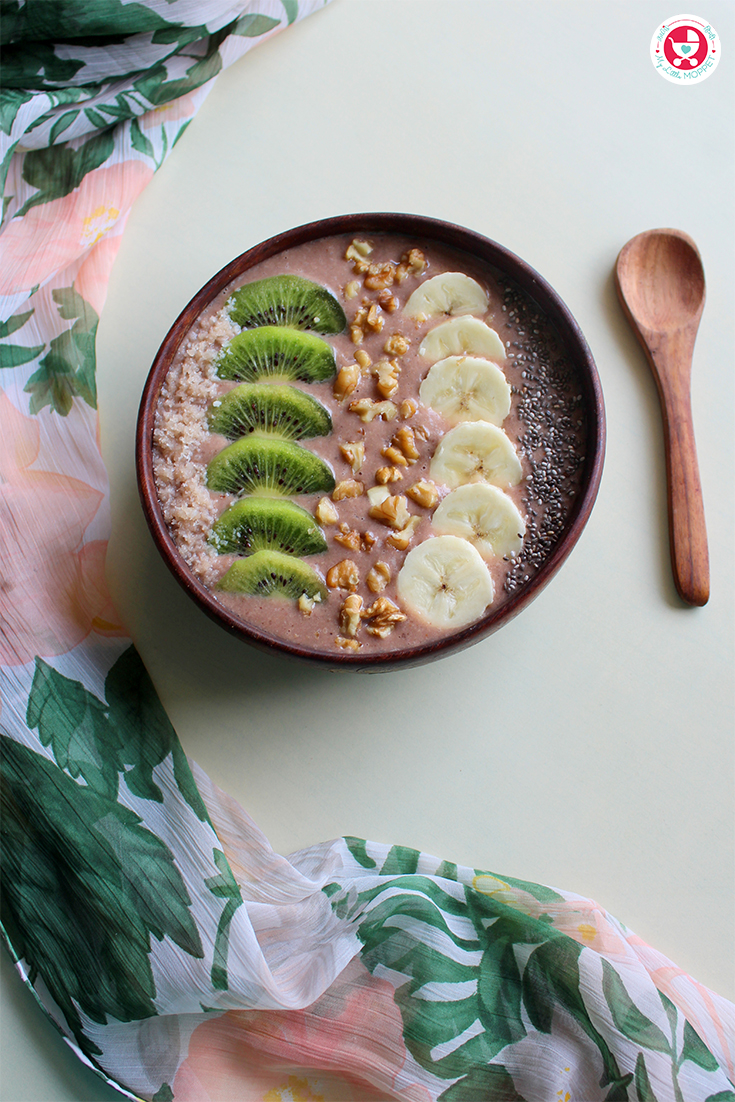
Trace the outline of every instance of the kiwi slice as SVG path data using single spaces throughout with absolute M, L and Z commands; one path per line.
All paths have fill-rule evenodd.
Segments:
M 289 381 L 322 382 L 332 378 L 336 372 L 336 360 L 334 350 L 326 341 L 312 333 L 269 325 L 258 328 L 245 330 L 232 338 L 217 363 L 217 373 L 220 378 L 253 382 L 264 378 Z
M 212 459 L 207 468 L 206 484 L 210 490 L 235 494 L 264 492 L 284 496 L 332 491 L 335 485 L 333 472 L 324 460 L 300 445 L 280 438 L 250 434 L 227 446 Z
M 218 588 L 227 592 L 256 596 L 279 596 L 297 600 L 303 593 L 312 598 L 318 597 L 323 600 L 327 598 L 327 589 L 321 577 L 311 566 L 295 556 L 271 549 L 259 551 L 249 557 L 237 560 L 218 583 Z
M 291 439 L 299 439 L 328 435 L 332 429 L 331 417 L 328 411 L 312 397 L 294 387 L 286 385 L 246 383 L 235 388 L 212 406 L 208 416 L 209 430 L 234 440 L 258 430 Z
M 327 551 L 327 542 L 321 528 L 309 512 L 291 501 L 271 498 L 245 497 L 223 512 L 213 526 L 209 541 L 220 554 L 235 553 L 249 555 L 264 550 L 274 549 L 291 555 L 304 556 L 319 554 Z
M 346 328 L 346 317 L 340 304 L 326 288 L 305 278 L 293 275 L 279 275 L 249 283 L 235 291 L 228 303 L 230 317 L 244 329 L 267 325 L 287 326 L 301 330 L 313 330 L 320 333 L 333 334 L 341 333 Z

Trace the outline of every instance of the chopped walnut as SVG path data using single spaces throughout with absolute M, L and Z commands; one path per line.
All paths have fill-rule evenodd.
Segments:
M 398 389 L 398 381 L 400 374 L 400 367 L 396 361 L 380 360 L 372 369 L 372 373 L 377 379 L 377 388 L 382 398 L 387 399 L 391 399 Z
M 376 402 L 368 397 L 351 401 L 349 408 L 350 411 L 358 414 L 363 422 L 372 422 L 375 418 L 379 417 L 387 421 L 393 420 L 397 416 L 398 410 L 394 403 L 390 401 L 386 401 Z
M 345 255 L 345 259 L 362 259 L 370 255 L 373 250 L 373 246 L 367 241 L 363 239 L 359 239 L 355 238 L 347 248 Z
M 399 333 L 394 333 L 385 341 L 384 350 L 388 355 L 401 356 L 407 352 L 410 346 L 410 342 L 406 337 Z
M 387 288 L 382 290 L 381 290 L 377 296 L 377 301 L 381 308 L 388 313 L 393 313 L 398 309 L 399 301 Z
M 349 281 L 344 288 L 344 297 L 349 300 L 356 298 L 360 291 L 360 283 L 357 281 Z
M 439 494 L 437 486 L 433 481 L 427 480 L 420 480 L 407 489 L 406 493 L 411 499 L 424 508 L 433 508 L 439 502 Z
M 361 495 L 366 491 L 363 483 L 354 479 L 347 479 L 337 483 L 332 493 L 332 501 L 338 501 L 347 498 L 353 498 Z
M 362 326 L 356 323 L 352 323 L 350 326 L 350 336 L 353 344 L 358 345 L 362 343 L 364 336 Z
M 418 403 L 412 399 L 406 399 L 400 403 L 399 412 L 401 419 L 407 420 L 414 416 L 418 410 Z
M 395 280 L 395 265 L 391 262 L 385 262 L 378 264 L 371 264 L 368 269 L 364 282 L 365 287 L 371 290 L 381 290 L 387 288 L 393 284 Z
M 376 537 L 370 530 L 366 530 L 362 535 L 362 546 L 364 551 L 370 551 L 376 542 Z
M 405 528 L 410 519 L 410 514 L 407 508 L 407 499 L 404 495 L 389 496 L 383 501 L 371 506 L 369 510 L 370 517 L 379 521 L 387 526 L 399 531 Z
M 394 629 L 397 624 L 406 620 L 406 616 L 394 602 L 385 597 L 378 597 L 372 605 L 362 613 L 363 618 L 370 621 L 367 627 L 369 633 L 381 638 L 387 637 Z
M 366 577 L 366 583 L 371 592 L 378 593 L 382 591 L 389 583 L 391 579 L 391 570 L 389 565 L 382 561 L 378 561 L 371 568 Z
M 350 529 L 348 525 L 344 524 L 340 526 L 340 532 L 334 535 L 334 540 L 342 546 L 351 551 L 355 552 L 360 551 L 362 546 L 360 534 L 357 530 Z
M 336 646 L 342 649 L 356 651 L 360 649 L 361 645 L 358 640 L 341 636 L 336 636 L 334 642 Z
M 421 520 L 420 516 L 413 516 L 405 527 L 399 531 L 392 533 L 387 538 L 386 542 L 399 550 L 407 550 L 415 531 Z
M 377 304 L 373 303 L 368 309 L 367 318 L 367 326 L 375 332 L 380 332 L 384 326 L 385 320 L 381 315 L 380 308 Z
M 421 456 L 416 447 L 415 441 L 414 430 L 408 426 L 404 426 L 396 432 L 392 440 L 393 446 L 398 447 L 409 462 L 413 463 Z
M 316 520 L 321 524 L 326 526 L 336 524 L 338 520 L 338 511 L 328 497 L 322 497 L 317 504 L 314 513 Z
M 361 613 L 363 605 L 362 597 L 352 592 L 345 600 L 339 614 L 339 628 L 343 635 L 352 638 L 356 636 L 358 630 L 361 625 Z
M 394 466 L 382 466 L 376 470 L 375 475 L 376 482 L 381 485 L 385 485 L 389 483 L 397 481 L 403 478 L 404 473 Z
M 359 571 L 357 566 L 352 560 L 344 559 L 331 568 L 327 573 L 326 578 L 328 588 L 338 588 L 351 590 L 355 590 L 359 583 Z
M 396 272 L 397 281 L 401 282 L 409 275 L 417 276 L 423 271 L 426 265 L 425 257 L 422 251 L 416 247 L 404 253 L 398 266 Z
M 381 451 L 381 455 L 390 460 L 391 464 L 402 466 L 409 466 L 409 461 L 397 447 L 390 445 L 384 447 Z
M 359 349 L 355 352 L 355 359 L 362 370 L 366 370 L 372 365 L 372 361 L 368 353 L 365 350 Z
M 333 394 L 336 399 L 342 401 L 354 392 L 360 380 L 361 375 L 360 366 L 356 363 L 344 365 L 340 370 L 337 375 L 333 385 Z
M 318 593 L 313 597 L 309 597 L 305 592 L 298 598 L 298 609 L 305 615 L 310 615 L 316 603 L 321 602 L 321 598 Z
M 364 461 L 365 453 L 365 447 L 364 442 L 350 442 L 340 446 L 340 451 L 343 457 L 350 465 L 354 474 L 358 473 L 361 468 Z

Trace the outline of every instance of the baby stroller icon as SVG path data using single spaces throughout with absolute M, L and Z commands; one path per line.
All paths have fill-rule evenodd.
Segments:
M 696 66 L 697 62 L 696 57 L 699 47 L 699 37 L 696 31 L 689 27 L 686 32 L 686 40 L 682 41 L 675 41 L 672 37 L 671 44 L 673 49 L 679 56 L 674 59 L 674 66 L 680 66 L 687 63 L 691 66 Z

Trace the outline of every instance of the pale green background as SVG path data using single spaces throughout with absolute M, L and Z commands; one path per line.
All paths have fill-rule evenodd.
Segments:
M 256 50 L 224 74 L 172 156 L 132 210 L 98 335 L 102 441 L 112 481 L 111 588 L 189 754 L 245 806 L 281 853 L 345 833 L 418 847 L 448 859 L 550 884 L 590 896 L 701 981 L 734 999 L 733 965 L 733 362 L 733 97 L 735 93 L 735 10 L 728 0 L 703 0 L 695 9 L 720 31 L 723 61 L 711 79 L 694 87 L 676 87 L 654 72 L 648 46 L 657 23 L 680 12 L 653 0 L 340 0 Z M 325 215 L 362 210 L 410 211 L 460 222 L 499 241 L 535 266 L 564 297 L 588 338 L 602 378 L 609 421 L 608 453 L 601 491 L 588 529 L 558 578 L 517 620 L 464 654 L 413 671 L 367 677 L 314 672 L 250 650 L 207 620 L 184 595 L 158 558 L 139 509 L 133 463 L 134 424 L 142 386 L 160 340 L 191 295 L 225 262 L 273 233 Z M 693 401 L 710 541 L 712 598 L 705 609 L 685 609 L 675 595 L 669 569 L 661 429 L 655 387 L 615 298 L 611 272 L 619 248 L 638 231 L 659 226 L 683 228 L 697 240 L 706 266 L 708 301 L 695 354 Z M 110 1102 L 116 1096 L 75 1060 L 25 992 L 2 954 L 2 1102 Z

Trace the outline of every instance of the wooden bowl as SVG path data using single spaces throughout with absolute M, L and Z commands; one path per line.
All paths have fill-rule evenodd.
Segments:
M 144 513 L 159 552 L 179 583 L 205 613 L 239 638 L 260 649 L 287 655 L 327 668 L 372 671 L 418 665 L 458 651 L 491 634 L 520 612 L 542 589 L 559 570 L 579 538 L 591 512 L 600 485 L 605 449 L 605 415 L 601 386 L 591 352 L 571 313 L 551 286 L 523 260 L 495 242 L 461 226 L 421 216 L 394 213 L 348 214 L 314 222 L 286 231 L 248 250 L 219 271 L 188 303 L 167 334 L 155 358 L 144 389 L 137 423 L 136 462 L 139 490 Z M 490 608 L 482 618 L 464 628 L 428 643 L 385 653 L 365 654 L 343 651 L 332 654 L 317 653 L 304 646 L 283 641 L 253 627 L 232 615 L 194 575 L 179 553 L 165 523 L 156 489 L 153 468 L 153 437 L 156 406 L 165 379 L 179 347 L 197 318 L 232 281 L 239 278 L 255 265 L 287 249 L 315 239 L 340 234 L 363 234 L 384 233 L 410 236 L 415 242 L 453 247 L 492 267 L 529 297 L 555 331 L 567 363 L 574 376 L 586 421 L 586 442 L 581 483 L 562 530 L 539 568 L 499 606 Z

